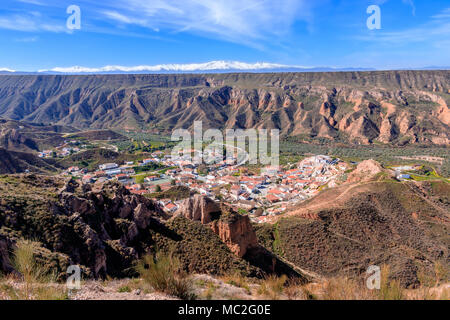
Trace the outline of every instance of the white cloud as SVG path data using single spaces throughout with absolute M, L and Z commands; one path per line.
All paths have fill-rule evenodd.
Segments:
M 278 64 L 264 62 L 250 63 L 235 61 L 210 61 L 212 62 L 185 64 L 167 64 L 153 65 L 149 66 L 145 65 L 128 67 L 124 66 L 108 66 L 97 68 L 91 68 L 78 66 L 68 67 L 60 67 L 44 70 L 40 70 L 37 72 L 48 72 L 71 73 L 90 73 L 113 72 L 192 72 L 201 71 L 224 70 L 264 70 L 290 68 L 301 68 L 305 69 L 309 67 Z
M 143 0 L 113 0 L 109 8 L 101 11 L 106 18 L 122 23 L 142 26 L 157 30 L 161 29 L 178 32 L 184 31 L 217 37 L 234 42 L 250 42 L 287 34 L 294 23 L 298 20 L 310 21 L 311 17 L 311 1 L 299 0 L 213 0 L 155 0 L 151 1 Z
M 442 12 L 438 14 L 433 16 L 432 18 L 437 20 L 444 19 L 450 19 L 450 8 L 448 8 L 442 11 Z
M 46 5 L 42 2 L 37 0 L 16 0 L 19 2 L 30 4 L 38 5 L 42 6 Z
M 155 28 L 148 24 L 148 23 L 145 19 L 141 19 L 131 18 L 120 13 L 115 11 L 106 10 L 101 13 L 108 18 L 116 21 L 123 24 L 134 24 L 149 28 L 158 33 L 159 29 Z
M 149 30 L 147 36 L 151 36 L 153 32 L 163 31 L 167 34 L 183 32 L 211 38 L 224 40 L 259 48 L 283 42 L 292 30 L 293 25 L 299 21 L 304 21 L 309 24 L 312 20 L 312 7 L 325 0 L 310 1 L 306 0 L 157 0 L 116 0 L 92 2 L 88 0 L 78 0 L 83 11 L 83 22 L 86 31 L 101 32 L 107 30 L 111 32 L 127 30 L 132 31 L 132 26 L 139 26 Z M 65 32 L 65 21 L 67 17 L 61 6 L 56 0 L 15 0 L 34 5 L 46 5 L 49 9 L 42 16 L 36 15 L 29 11 L 18 14 L 4 12 L 0 14 L 0 29 L 5 29 L 28 32 Z M 107 28 L 98 22 L 106 22 L 112 25 Z M 140 35 L 146 32 L 138 31 Z M 33 6 L 33 10 L 39 9 Z
M 17 31 L 30 32 L 48 31 L 49 32 L 68 32 L 63 23 L 61 24 L 55 23 L 44 18 L 34 12 L 31 12 L 27 14 L 16 14 L 12 15 L 0 16 L 0 29 L 5 29 Z

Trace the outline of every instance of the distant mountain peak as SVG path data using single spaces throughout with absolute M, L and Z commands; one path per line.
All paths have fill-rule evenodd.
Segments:
M 248 71 L 295 68 L 298 69 L 308 69 L 308 67 L 296 66 L 264 62 L 249 63 L 236 61 L 228 61 L 221 60 L 202 63 L 176 64 L 141 65 L 135 66 L 130 66 L 110 65 L 96 68 L 79 66 L 65 67 L 57 67 L 46 70 L 40 70 L 37 72 L 44 73 L 52 72 L 59 73 L 109 73 L 114 72 L 125 73 L 158 72 L 190 72 L 213 71 L 226 71 L 235 70 Z

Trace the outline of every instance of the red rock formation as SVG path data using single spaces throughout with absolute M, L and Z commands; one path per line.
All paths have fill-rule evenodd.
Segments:
M 258 245 L 256 234 L 252 227 L 248 216 L 243 216 L 236 213 L 232 213 L 210 224 L 212 229 L 229 248 L 234 254 L 242 258 L 246 253 L 248 249 L 257 247 Z
M 181 215 L 188 219 L 195 221 L 199 221 L 203 224 L 208 224 L 213 220 L 212 217 L 215 213 L 220 213 L 221 210 L 219 205 L 214 201 L 210 198 L 199 195 L 195 195 L 192 197 L 187 199 L 180 205 L 180 209 L 177 211 L 176 215 Z
M 244 256 L 248 249 L 258 246 L 256 234 L 252 227 L 248 216 L 243 216 L 237 213 L 223 213 L 219 205 L 214 201 L 207 197 L 199 195 L 196 195 L 184 201 L 175 215 L 180 215 L 190 220 L 197 221 L 205 225 L 209 224 L 211 228 L 229 248 L 234 254 L 240 257 Z M 212 221 L 216 218 L 219 220 Z

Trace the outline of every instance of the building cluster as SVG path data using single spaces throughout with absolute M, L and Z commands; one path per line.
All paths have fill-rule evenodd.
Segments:
M 195 192 L 229 204 L 237 210 L 247 213 L 255 221 L 264 221 L 265 217 L 282 214 L 287 208 L 314 195 L 327 185 L 331 187 L 335 186 L 337 177 L 347 170 L 347 164 L 337 159 L 320 155 L 307 158 L 287 169 L 279 167 L 269 167 L 261 168 L 256 172 L 245 167 L 236 166 L 236 160 L 228 159 L 212 165 L 198 165 L 189 157 L 180 156 L 175 158 L 162 152 L 156 152 L 151 154 L 150 158 L 143 160 L 137 164 L 130 162 L 120 165 L 113 163 L 108 163 L 100 165 L 97 171 L 91 172 L 75 167 L 69 168 L 67 174 L 78 175 L 84 183 L 104 182 L 111 180 L 115 180 L 125 185 L 132 193 L 143 195 L 167 190 L 174 186 L 184 186 Z M 168 212 L 175 212 L 178 208 L 179 202 L 163 199 L 161 203 Z M 146 171 L 142 174 L 136 174 L 136 167 L 144 167 L 151 164 L 158 164 L 162 169 Z
M 208 166 L 207 173 L 200 172 L 200 167 L 189 162 L 179 163 L 179 167 L 167 171 L 166 175 L 175 181 L 177 185 L 183 185 L 199 193 L 231 204 L 235 209 L 247 212 L 254 221 L 263 221 L 265 216 L 282 214 L 287 207 L 309 198 L 317 193 L 326 185 L 332 187 L 336 185 L 338 177 L 344 173 L 348 168 L 345 162 L 326 156 L 319 155 L 305 159 L 297 164 L 294 168 L 287 170 L 280 167 L 270 167 L 262 168 L 258 174 L 253 173 L 245 168 L 237 167 L 232 163 L 226 162 Z
M 43 158 L 63 158 L 69 156 L 69 155 L 85 151 L 88 146 L 84 144 L 83 144 L 79 141 L 73 140 L 71 141 L 66 141 L 53 149 L 42 150 L 44 151 L 40 152 L 39 151 L 38 157 Z

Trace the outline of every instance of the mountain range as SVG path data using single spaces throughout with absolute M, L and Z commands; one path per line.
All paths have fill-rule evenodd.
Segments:
M 318 138 L 362 144 L 383 143 L 402 145 L 412 143 L 448 145 L 450 141 L 450 71 L 429 71 L 312 72 L 296 73 L 233 73 L 211 74 L 137 74 L 101 75 L 0 75 L 0 118 L 50 125 L 63 125 L 81 129 L 92 128 L 101 129 L 110 128 L 151 130 L 169 133 L 176 128 L 190 128 L 195 120 L 202 120 L 204 128 L 279 128 L 282 135 L 303 139 Z
M 220 60 L 201 63 L 173 64 L 142 65 L 132 66 L 110 65 L 102 67 L 85 67 L 81 66 L 57 67 L 35 71 L 24 71 L 26 70 L 17 71 L 10 68 L 0 68 L 0 74 L 18 74 L 22 75 L 26 74 L 30 75 L 45 74 L 135 74 L 160 73 L 164 74 L 183 73 L 226 73 L 251 72 L 255 73 L 268 72 L 332 72 L 355 71 L 374 71 L 378 70 L 374 68 L 352 67 L 307 66 L 281 64 L 277 63 L 262 62 L 250 63 L 238 61 L 229 61 Z M 424 67 L 409 69 L 410 70 L 449 70 L 450 67 L 438 66 L 428 66 Z M 394 70 L 392 69 L 377 69 L 380 70 Z M 395 69 L 398 70 L 408 70 L 406 69 Z

